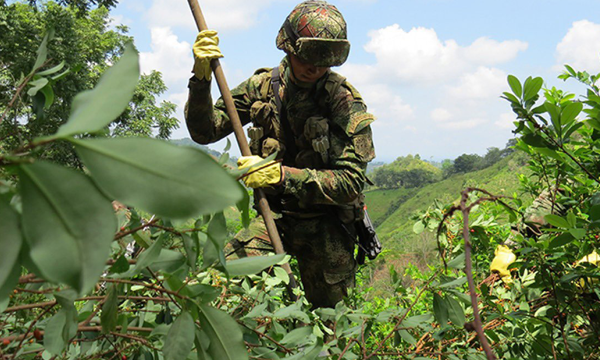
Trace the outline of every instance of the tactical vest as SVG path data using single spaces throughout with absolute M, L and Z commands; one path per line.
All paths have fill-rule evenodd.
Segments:
M 323 169 L 328 167 L 329 163 L 330 133 L 331 103 L 332 97 L 347 79 L 334 72 L 329 72 L 322 83 L 309 91 L 300 90 L 290 94 L 290 85 L 284 89 L 280 85 L 278 68 L 272 69 L 260 69 L 254 74 L 268 73 L 268 81 L 264 81 L 260 88 L 261 100 L 252 104 L 249 115 L 253 125 L 248 130 L 248 135 L 250 139 L 250 147 L 253 154 L 265 157 L 277 152 L 277 158 L 282 160 L 284 165 L 300 168 Z M 275 91 L 280 92 L 277 97 Z

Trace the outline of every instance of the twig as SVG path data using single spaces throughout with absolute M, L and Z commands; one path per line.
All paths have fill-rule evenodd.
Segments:
M 37 322 L 47 313 L 51 310 L 54 305 L 53 306 L 46 308 L 42 313 L 38 315 L 35 319 L 30 325 L 23 336 L 23 337 L 20 341 L 11 359 L 15 359 L 19 349 L 21 348 L 25 339 L 28 335 Z
M 480 202 L 479 200 L 483 201 L 482 198 L 468 206 L 466 204 L 470 192 L 479 189 L 467 188 L 462 193 L 460 205 L 460 209 L 463 215 L 463 236 L 465 243 L 465 272 L 467 277 L 474 318 L 474 324 L 480 343 L 482 346 L 488 360 L 495 360 L 497 358 L 490 346 L 484 333 L 478 306 L 478 298 L 473 277 L 471 253 L 472 251 L 472 247 L 469 234 L 469 213 L 473 206 Z
M 44 308 L 54 306 L 58 302 L 54 301 L 45 302 L 30 304 L 16 306 L 7 308 L 3 313 L 9 313 L 16 312 L 22 310 L 27 310 L 37 308 Z M 118 296 L 119 299 L 139 301 L 147 301 L 164 302 L 173 301 L 169 298 L 159 297 L 128 296 Z M 79 298 L 74 301 L 100 300 L 105 299 L 105 296 L 89 296 L 87 297 Z
M 20 94 L 37 71 L 47 65 L 51 60 L 52 59 L 48 59 L 42 64 L 31 72 L 22 82 L 17 89 L 14 96 L 13 97 L 7 106 L 6 110 L 4 112 L 0 118 L 0 124 L 1 124 L 19 96 L 20 96 Z
M 286 353 L 289 354 L 293 351 L 289 349 L 268 335 L 248 326 L 242 322 L 238 321 L 238 325 L 239 324 L 249 330 L 252 331 L 259 336 L 259 337 L 268 339 L 270 341 L 277 346 Z
M 116 234 L 114 238 L 114 240 L 118 240 L 131 234 L 148 227 L 153 225 L 160 219 L 156 218 L 152 219 L 152 220 L 137 227 L 121 233 L 121 232 Z
M 341 360 L 345 354 L 350 348 L 351 346 L 354 342 L 359 342 L 355 339 L 353 338 L 349 340 L 346 346 L 340 354 L 338 358 L 338 360 Z

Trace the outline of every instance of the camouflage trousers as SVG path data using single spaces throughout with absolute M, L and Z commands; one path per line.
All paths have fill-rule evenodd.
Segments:
M 302 284 L 307 298 L 314 308 L 323 307 L 333 307 L 347 295 L 347 289 L 355 284 L 356 263 L 354 259 L 354 251 L 356 234 L 353 226 L 342 227 L 340 220 L 334 216 L 322 216 L 306 219 L 288 216 L 275 220 L 285 251 L 297 259 Z M 252 220 L 250 227 L 239 232 L 229 246 L 230 254 L 234 252 L 240 257 L 262 255 L 273 250 L 262 218 L 258 217 Z

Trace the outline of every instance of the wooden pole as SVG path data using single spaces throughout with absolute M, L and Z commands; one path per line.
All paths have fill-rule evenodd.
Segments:
M 222 68 L 218 59 L 213 59 L 211 65 L 223 100 L 226 106 L 227 114 L 231 122 L 239 148 L 243 156 L 248 156 L 252 155 L 238 114 Z M 284 254 L 284 249 L 271 212 L 263 190 L 259 188 L 254 190 L 258 201 L 259 210 L 264 220 L 270 240 L 277 254 Z M 197 0 L 188 0 L 189 4 L 199 31 L 208 29 L 207 25 Z M 294 301 L 297 297 L 293 294 L 293 289 L 297 288 L 297 284 L 289 263 L 285 263 L 282 267 L 289 275 L 288 293 Z

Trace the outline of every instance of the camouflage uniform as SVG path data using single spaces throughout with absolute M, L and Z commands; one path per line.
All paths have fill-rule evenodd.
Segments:
M 284 182 L 279 186 L 264 189 L 272 211 L 276 213 L 276 222 L 286 252 L 297 257 L 303 285 L 308 299 L 316 307 L 333 307 L 346 293 L 347 287 L 353 286 L 356 267 L 354 256 L 355 230 L 351 223 L 354 219 L 354 202 L 360 195 L 366 180 L 366 165 L 375 157 L 370 126 L 374 118 L 367 110 L 359 93 L 340 75 L 330 70 L 312 86 L 302 86 L 291 81 L 289 60 L 286 56 L 279 65 L 280 83 L 280 94 L 295 141 L 296 154 L 291 153 L 281 126 L 271 83 L 272 69 L 259 69 L 254 75 L 231 91 L 242 124 L 252 123 L 250 144 L 253 154 L 265 157 L 277 151 L 284 167 Z M 189 81 L 189 98 L 185 110 L 187 126 L 193 139 L 202 144 L 212 143 L 223 138 L 233 132 L 222 98 L 213 107 L 210 92 L 210 83 L 193 78 Z M 253 224 L 253 233 L 259 239 L 266 239 L 262 225 Z M 237 236 L 238 241 L 244 243 L 242 236 Z

